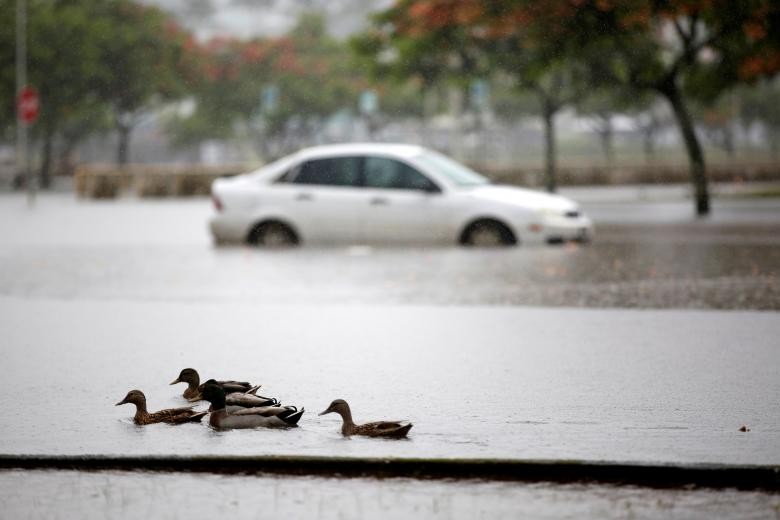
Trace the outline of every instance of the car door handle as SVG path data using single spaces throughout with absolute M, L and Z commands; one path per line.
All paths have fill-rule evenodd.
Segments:
M 302 201 L 309 201 L 313 200 L 313 196 L 311 194 L 307 193 L 300 193 L 296 195 L 295 200 Z
M 389 203 L 388 199 L 381 197 L 375 197 L 370 199 L 370 204 L 373 205 L 385 205 L 389 204 Z

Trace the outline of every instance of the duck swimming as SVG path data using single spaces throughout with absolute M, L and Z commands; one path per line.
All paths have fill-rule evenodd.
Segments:
M 335 399 L 327 409 L 319 414 L 321 416 L 330 413 L 337 413 L 341 416 L 343 421 L 341 433 L 346 436 L 355 435 L 390 438 L 404 438 L 413 425 L 405 421 L 380 421 L 357 425 L 353 422 L 350 408 L 347 402 L 342 399 Z
M 182 395 L 187 399 L 191 401 L 197 401 L 202 399 L 201 394 L 204 385 L 200 383 L 200 377 L 197 371 L 192 368 L 184 368 L 180 373 L 178 377 L 169 384 L 172 385 L 184 382 L 188 384 Z M 249 383 L 229 380 L 224 381 L 215 381 L 215 383 L 222 387 L 226 393 L 239 392 L 243 393 L 256 391 L 259 386 L 255 387 Z
M 146 399 L 144 393 L 139 390 L 130 390 L 122 401 L 118 402 L 115 406 L 131 403 L 136 405 L 136 412 L 134 418 L 135 425 L 144 425 L 158 423 L 162 422 L 170 424 L 179 424 L 187 422 L 199 422 L 208 412 L 196 412 L 190 407 L 186 407 L 166 409 L 151 413 L 147 411 Z
M 256 395 L 250 392 L 225 392 L 226 409 L 229 414 L 246 408 L 250 408 L 272 406 L 278 406 L 281 404 L 277 399 Z M 200 386 L 203 387 L 210 384 L 220 386 L 217 381 L 210 379 Z M 208 410 L 213 412 L 213 404 Z
M 263 427 L 295 427 L 304 413 L 304 409 L 299 410 L 294 406 L 267 406 L 243 408 L 229 413 L 226 407 L 226 400 L 225 391 L 218 385 L 206 383 L 202 391 L 203 398 L 211 403 L 211 410 L 209 423 L 212 427 L 220 429 L 233 429 Z

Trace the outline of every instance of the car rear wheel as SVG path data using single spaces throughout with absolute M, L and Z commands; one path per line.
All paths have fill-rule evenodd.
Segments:
M 491 220 L 480 220 L 469 225 L 463 234 L 461 242 L 465 245 L 476 247 L 500 247 L 513 245 L 517 243 L 516 239 L 510 230 L 503 224 L 497 221 Z
M 249 238 L 249 243 L 257 246 L 273 248 L 280 248 L 293 246 L 298 244 L 298 239 L 294 231 L 284 224 L 279 222 L 266 222 L 260 224 L 254 228 Z

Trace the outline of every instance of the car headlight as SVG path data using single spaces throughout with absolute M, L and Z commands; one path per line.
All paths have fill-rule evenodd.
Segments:
M 559 217 L 563 214 L 560 210 L 548 208 L 543 208 L 537 211 L 542 218 L 555 218 Z

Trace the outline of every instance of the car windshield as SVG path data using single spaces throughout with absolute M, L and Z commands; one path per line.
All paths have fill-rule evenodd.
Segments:
M 445 156 L 435 152 L 430 151 L 426 151 L 415 158 L 420 162 L 420 163 L 442 175 L 454 184 L 461 187 L 475 186 L 480 185 L 489 184 L 490 180 L 467 167 Z

